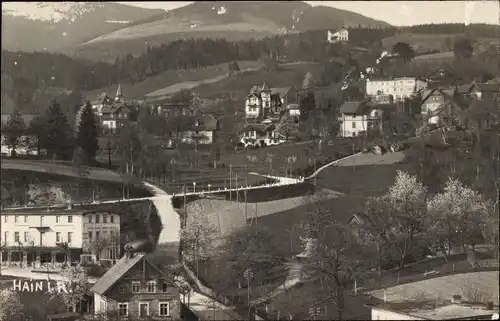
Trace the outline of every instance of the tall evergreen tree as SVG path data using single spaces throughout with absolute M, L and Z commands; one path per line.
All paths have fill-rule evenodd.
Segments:
M 49 156 L 56 156 L 63 159 L 71 159 L 74 147 L 73 134 L 67 118 L 63 112 L 61 107 L 58 101 L 54 100 L 51 104 L 44 118 L 45 122 L 44 126 L 46 133 L 46 148 Z
M 90 160 L 94 160 L 98 149 L 98 135 L 95 117 L 91 106 L 88 101 L 81 111 L 79 122 L 77 125 L 78 127 L 76 143 L 78 147 L 81 147 L 86 154 Z

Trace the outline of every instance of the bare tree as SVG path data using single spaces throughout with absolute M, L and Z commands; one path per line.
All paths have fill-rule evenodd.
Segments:
M 92 247 L 96 254 L 96 261 L 99 262 L 101 257 L 102 252 L 109 247 L 110 243 L 110 241 L 108 238 L 102 237 L 98 237 L 100 238 L 96 238 L 92 243 Z
M 360 242 L 366 245 L 376 245 L 377 257 L 378 275 L 382 275 L 382 267 L 384 259 L 384 250 L 392 246 L 391 241 L 392 241 L 391 234 L 393 230 L 394 222 L 391 214 L 391 204 L 387 195 L 379 197 L 369 197 L 366 203 L 364 215 L 358 218 L 361 220 L 356 224 L 354 228 Z

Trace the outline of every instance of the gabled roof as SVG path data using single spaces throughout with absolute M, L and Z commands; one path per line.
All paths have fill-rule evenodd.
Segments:
M 91 102 L 92 105 L 96 105 L 100 104 L 111 103 L 112 101 L 112 99 L 104 92 L 99 95 L 98 96 L 96 99 Z
M 471 86 L 473 87 L 477 87 L 479 91 L 484 92 L 500 92 L 500 86 L 499 84 L 489 83 L 476 83 Z
M 265 124 L 257 123 L 253 123 L 251 124 L 247 124 L 241 131 L 241 133 L 246 132 L 252 130 L 254 130 L 259 133 L 266 133 L 270 131 L 274 130 L 275 127 L 274 124 Z
M 131 112 L 129 108 L 125 105 L 120 103 L 112 103 L 111 105 L 107 105 L 103 106 L 102 110 L 100 111 L 104 114 L 109 114 L 118 112 L 120 109 L 124 108 L 127 110 L 125 111 Z
M 279 94 L 281 98 L 282 97 L 286 96 L 286 94 L 294 87 L 292 86 L 288 87 L 283 87 L 275 88 L 271 88 L 271 92 L 274 94 Z
M 360 101 L 356 102 L 345 102 L 340 108 L 340 113 L 343 114 L 363 114 L 367 113 L 370 109 L 377 108 L 377 105 L 371 103 L 367 101 Z
M 102 296 L 125 275 L 129 271 L 138 263 L 144 259 L 145 254 L 136 254 L 130 258 L 126 256 L 123 257 L 114 265 L 99 279 L 90 290 Z
M 170 280 L 173 285 L 179 288 L 179 284 L 171 278 L 157 266 L 152 262 L 142 253 L 134 253 L 132 257 L 124 256 L 114 265 L 99 279 L 90 290 L 100 295 L 104 295 L 120 280 L 134 267 L 140 262 L 144 261 L 160 273 L 164 277 Z
M 271 92 L 271 90 L 267 82 L 265 82 L 262 87 L 260 91 L 263 92 Z
M 213 116 L 211 115 L 203 115 L 199 116 L 185 116 L 187 127 L 191 129 L 191 130 L 210 131 L 214 131 L 218 130 L 219 124 L 218 120 Z
M 433 89 L 428 89 L 424 90 L 422 97 L 421 103 L 423 104 L 432 94 L 436 92 L 436 91 L 440 93 L 444 96 L 445 100 L 451 100 L 455 95 L 455 89 L 453 88 L 431 88 Z
M 245 99 L 247 99 L 252 96 L 254 96 L 258 98 L 259 100 L 263 100 L 262 99 L 260 92 L 253 92 L 251 91 L 249 95 L 247 95 Z

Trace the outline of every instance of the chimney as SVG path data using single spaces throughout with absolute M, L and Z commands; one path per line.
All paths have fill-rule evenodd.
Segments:
M 71 201 L 68 201 L 68 204 L 67 209 L 69 210 L 73 209 L 73 205 Z
M 459 295 L 453 295 L 451 301 L 451 303 L 457 304 L 461 304 L 462 302 L 462 297 Z

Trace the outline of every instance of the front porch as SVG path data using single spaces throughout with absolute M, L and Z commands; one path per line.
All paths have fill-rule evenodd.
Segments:
M 34 270 L 41 270 L 45 271 L 52 270 L 58 271 L 64 264 L 75 264 L 79 262 L 82 251 L 81 249 L 72 249 L 44 248 L 45 247 L 25 249 L 27 248 L 5 248 L 0 253 L 0 260 L 2 267 L 30 267 Z

